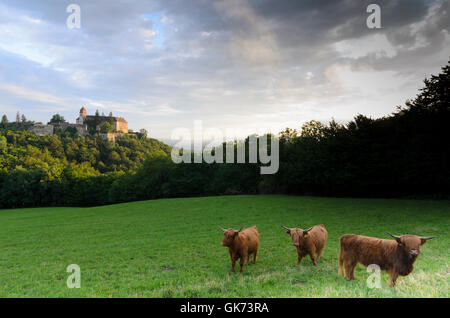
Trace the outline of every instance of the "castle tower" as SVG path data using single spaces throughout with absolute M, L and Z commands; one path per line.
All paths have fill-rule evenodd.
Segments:
M 87 113 L 85 108 L 83 106 L 80 110 L 80 114 L 79 118 L 76 119 L 76 123 L 79 124 L 83 125 L 87 115 Z
M 86 118 L 87 114 L 87 112 L 85 108 L 83 106 L 80 110 L 80 117 Z

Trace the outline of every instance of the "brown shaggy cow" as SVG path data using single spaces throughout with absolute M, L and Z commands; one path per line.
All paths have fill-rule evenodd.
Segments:
M 387 233 L 396 239 L 394 240 L 388 240 L 352 234 L 345 234 L 340 239 L 339 269 L 338 271 L 339 275 L 345 270 L 344 278 L 348 280 L 354 279 L 354 271 L 357 264 L 360 263 L 366 267 L 372 264 L 378 265 L 381 270 L 385 270 L 389 274 L 390 280 L 390 287 L 394 286 L 398 276 L 406 276 L 413 271 L 413 265 L 419 254 L 420 250 L 420 246 L 433 237 L 421 237 L 414 235 L 406 235 L 398 236 Z
M 314 266 L 317 266 L 317 263 L 322 255 L 326 242 L 328 234 L 323 224 L 319 225 L 316 225 L 306 230 L 303 230 L 299 228 L 290 228 L 283 226 L 282 227 L 286 229 L 286 233 L 291 236 L 293 245 L 296 246 L 298 256 L 298 260 L 297 265 L 301 263 L 302 258 L 307 255 L 309 255 L 312 261 Z
M 257 228 L 258 227 L 254 226 L 252 227 L 237 231 L 230 228 L 228 229 L 221 228 L 223 232 L 223 236 L 222 245 L 228 247 L 229 253 L 231 259 L 232 267 L 232 272 L 236 271 L 235 270 L 235 266 L 236 260 L 240 258 L 240 272 L 242 272 L 245 260 L 247 266 L 249 263 L 249 258 L 252 253 L 253 255 L 253 264 L 256 263 L 258 249 L 259 247 L 259 233 Z

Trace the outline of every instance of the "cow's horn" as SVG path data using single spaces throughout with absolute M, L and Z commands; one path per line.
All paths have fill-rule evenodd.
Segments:
M 242 228 L 242 226 L 237 232 L 235 229 L 235 233 L 237 233 L 241 232 Z
M 283 225 L 282 226 L 283 228 L 290 231 L 291 229 Z
M 305 233 L 306 231 L 306 233 L 310 231 L 313 227 L 309 227 L 311 228 L 304 230 Z
M 223 232 L 227 230 L 223 228 L 219 226 L 219 227 Z
M 388 233 L 389 235 L 396 239 L 400 239 L 402 237 L 400 236 L 394 235 L 390 233 Z
M 427 240 L 431 239 L 436 238 L 435 236 L 431 236 L 429 237 L 420 237 L 421 240 Z

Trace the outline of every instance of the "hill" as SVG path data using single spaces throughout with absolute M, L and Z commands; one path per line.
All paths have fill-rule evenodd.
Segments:
M 152 154 L 159 153 L 169 154 L 171 147 L 155 139 L 136 135 L 124 135 L 115 142 L 111 142 L 97 135 L 91 136 L 80 136 L 76 134 L 67 133 L 50 136 L 39 136 L 32 132 L 21 130 L 11 130 L 9 126 L 8 129 L 0 129 L 0 169 L 7 173 L 19 167 L 29 170 L 40 170 L 47 174 L 49 179 L 63 178 L 63 173 L 70 173 L 88 176 L 120 171 L 125 172 L 132 172 L 142 165 L 145 159 Z

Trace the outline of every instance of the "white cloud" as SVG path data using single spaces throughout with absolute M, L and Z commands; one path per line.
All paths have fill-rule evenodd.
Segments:
M 312 79 L 314 76 L 315 75 L 311 72 L 309 70 L 306 74 L 305 78 L 308 80 Z
M 21 86 L 0 82 L 0 90 L 10 94 L 14 95 L 19 98 L 37 102 L 55 104 L 61 104 L 65 102 L 62 98 L 49 94 L 39 91 L 29 89 Z
M 388 57 L 389 58 L 395 57 L 397 55 L 397 51 L 395 47 L 390 43 L 386 36 L 386 35 L 377 33 L 377 34 L 365 36 L 365 37 L 357 39 L 350 39 L 338 42 L 333 45 L 335 49 L 342 57 L 346 57 L 356 59 L 370 55 L 372 55 L 376 58 Z

